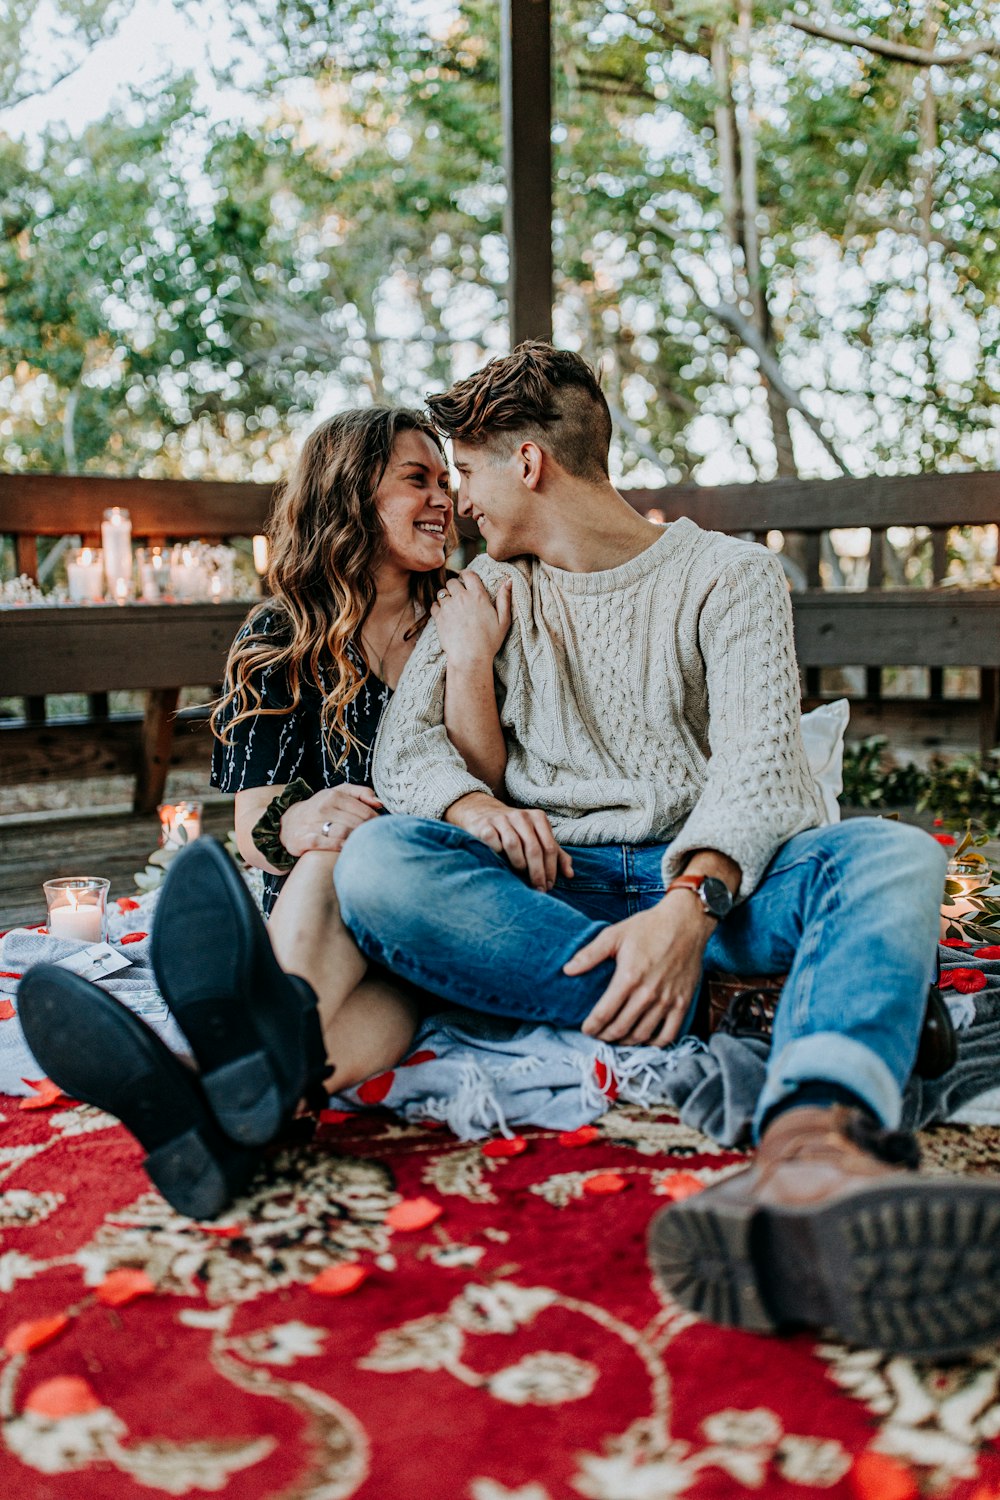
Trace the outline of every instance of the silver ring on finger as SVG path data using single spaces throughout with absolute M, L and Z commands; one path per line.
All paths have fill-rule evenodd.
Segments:
M 321 827 L 321 833 L 323 837 L 328 837 L 332 828 L 332 820 L 326 820 Z
M 448 593 L 449 591 L 445 588 L 443 588 L 438 591 L 437 595 L 437 599 L 441 601 L 448 597 Z

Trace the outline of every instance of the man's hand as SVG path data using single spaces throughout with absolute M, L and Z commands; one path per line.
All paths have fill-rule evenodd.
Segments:
M 573 869 L 570 854 L 556 843 L 547 816 L 539 809 L 515 809 L 483 793 L 470 793 L 456 801 L 446 812 L 445 820 L 479 838 L 498 854 L 505 857 L 515 871 L 526 873 L 531 886 L 545 893 L 553 888 L 558 874 L 572 879 Z
M 701 976 L 704 951 L 716 923 L 703 912 L 694 894 L 680 890 L 667 896 L 655 907 L 606 928 L 565 965 L 563 972 L 571 976 L 583 974 L 609 958 L 616 959 L 615 973 L 607 989 L 584 1022 L 582 1032 L 606 1042 L 622 1045 L 647 1044 L 662 1047 L 674 1041 L 687 1013 Z
M 321 850 L 328 853 L 341 850 L 349 834 L 362 823 L 378 815 L 383 805 L 371 787 L 346 784 L 322 791 L 305 800 L 292 804 L 282 815 L 280 829 L 281 842 L 290 854 L 297 857 L 310 850 Z

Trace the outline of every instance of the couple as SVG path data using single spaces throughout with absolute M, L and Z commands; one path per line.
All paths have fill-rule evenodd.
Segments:
M 401 1060 L 427 995 L 487 1012 L 574 1027 L 613 1043 L 666 1045 L 686 1031 L 703 970 L 788 975 L 777 1012 L 752 1166 L 658 1214 L 650 1233 L 651 1260 L 666 1290 L 695 1312 L 744 1328 L 829 1327 L 847 1341 L 935 1357 L 965 1351 L 1000 1333 L 1000 1183 L 918 1175 L 912 1143 L 894 1134 L 933 976 L 944 852 L 921 831 L 864 818 L 826 828 L 799 738 L 799 689 L 786 588 L 779 562 L 764 548 L 701 530 L 688 519 L 657 527 L 635 514 L 608 480 L 609 410 L 591 368 L 576 355 L 530 342 L 428 402 L 433 426 L 413 412 L 359 412 L 327 422 L 309 439 L 274 526 L 270 598 L 236 640 L 218 726 L 217 783 L 235 792 L 239 847 L 266 875 L 269 932 L 220 846 L 202 839 L 172 865 L 154 921 L 153 962 L 164 997 L 192 1045 L 199 1073 L 188 1071 L 122 1006 L 64 971 L 41 966 L 25 976 L 18 1001 L 29 1044 L 56 1083 L 116 1114 L 144 1145 L 151 1179 L 181 1212 L 216 1214 L 250 1177 L 262 1151 L 300 1106 Z M 452 507 L 439 430 L 452 439 L 461 513 L 477 523 L 487 551 L 458 579 L 444 574 Z

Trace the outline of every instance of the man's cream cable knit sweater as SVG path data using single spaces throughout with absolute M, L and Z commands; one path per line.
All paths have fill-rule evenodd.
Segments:
M 546 811 L 558 842 L 568 845 L 670 842 L 663 873 L 672 878 L 692 851 L 708 847 L 729 855 L 742 869 L 741 896 L 750 894 L 772 856 L 790 836 L 822 821 L 822 806 L 804 755 L 799 728 L 799 683 L 792 638 L 790 602 L 780 562 L 763 547 L 703 530 L 688 519 L 672 523 L 648 549 L 618 568 L 594 573 L 567 572 L 530 559 L 503 564 L 481 555 L 472 564 L 493 597 L 505 577 L 513 578 L 512 625 L 495 663 L 497 697 L 508 750 L 506 792 L 512 804 Z M 446 659 L 434 626 L 429 624 L 413 652 L 381 724 L 376 750 L 373 784 L 389 810 L 437 819 L 462 795 L 490 789 L 470 774 L 442 727 Z

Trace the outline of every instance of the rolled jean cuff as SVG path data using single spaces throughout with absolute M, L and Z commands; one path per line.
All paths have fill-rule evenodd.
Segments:
M 818 1032 L 789 1042 L 777 1059 L 771 1058 L 767 1080 L 757 1103 L 753 1127 L 754 1140 L 759 1139 L 761 1122 L 768 1111 L 806 1082 L 819 1082 L 834 1084 L 850 1091 L 866 1104 L 886 1128 L 897 1129 L 902 1113 L 902 1094 L 898 1083 L 887 1065 L 877 1053 L 863 1043 L 843 1034 Z

